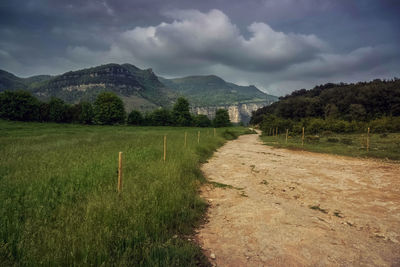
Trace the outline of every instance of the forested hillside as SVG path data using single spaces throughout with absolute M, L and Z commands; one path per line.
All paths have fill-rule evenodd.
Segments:
M 280 101 L 276 102 L 269 106 L 264 107 L 254 112 L 250 123 L 256 124 L 260 123 L 265 115 L 274 115 L 280 118 L 298 120 L 305 118 L 338 119 L 349 121 L 368 121 L 385 116 L 400 116 L 400 79 L 395 78 L 392 80 L 381 80 L 377 79 L 370 82 L 363 82 L 348 84 L 343 83 L 337 84 L 329 83 L 317 86 L 310 90 L 303 89 L 295 91 L 291 94 L 280 98 Z

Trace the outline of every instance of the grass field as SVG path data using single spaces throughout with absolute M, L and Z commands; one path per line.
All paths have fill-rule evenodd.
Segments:
M 199 164 L 212 154 L 215 149 L 223 144 L 225 140 L 245 132 L 246 128 L 217 129 L 217 137 L 213 137 L 213 129 L 156 127 L 102 126 L 83 126 L 68 124 L 44 124 L 0 121 L 0 265 L 34 266 L 39 265 L 124 265 L 161 266 L 170 265 L 189 266 L 207 263 L 199 248 L 187 239 L 204 213 L 207 204 L 198 197 L 198 187 L 204 180 L 199 169 Z M 121 194 L 117 193 L 118 151 L 123 151 L 123 190 Z M 167 161 L 163 161 L 163 135 L 167 134 Z M 185 130 L 188 134 L 187 148 L 183 147 Z M 200 144 L 197 144 L 197 133 L 200 129 Z
M 312 136 L 305 136 L 304 144 L 302 147 L 302 140 L 301 136 L 289 136 L 287 143 L 285 134 L 281 134 L 277 136 L 266 136 L 264 135 L 261 137 L 265 144 L 283 148 L 298 149 L 302 149 L 315 152 L 328 153 L 357 157 L 370 157 L 394 160 L 400 160 L 400 133 L 390 133 L 388 134 L 370 134 L 369 145 L 370 143 L 369 151 L 367 151 L 366 144 L 367 141 L 366 134 L 332 134 L 328 136 L 320 136 L 318 140 Z

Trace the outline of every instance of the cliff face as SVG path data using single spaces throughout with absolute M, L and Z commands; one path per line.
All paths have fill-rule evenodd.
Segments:
M 216 109 L 224 109 L 228 110 L 229 116 L 232 123 L 241 123 L 239 122 L 248 123 L 250 120 L 252 112 L 262 107 L 271 104 L 266 102 L 256 102 L 254 103 L 241 103 L 233 105 L 212 106 L 206 107 L 191 107 L 191 112 L 195 114 L 199 114 L 206 115 L 211 119 L 213 119 L 215 115 Z

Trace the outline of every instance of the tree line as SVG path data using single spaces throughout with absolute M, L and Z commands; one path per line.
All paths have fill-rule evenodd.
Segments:
M 228 112 L 224 109 L 218 109 L 213 120 L 211 120 L 205 115 L 194 115 L 189 112 L 189 102 L 183 97 L 178 98 L 172 109 L 160 108 L 150 112 L 142 113 L 136 109 L 127 114 L 124 108 L 123 101 L 115 93 L 109 92 L 101 92 L 93 103 L 87 102 L 82 102 L 75 104 L 67 104 L 61 99 L 52 97 L 48 102 L 40 101 L 29 92 L 25 91 L 5 91 L 0 93 L 0 118 L 9 120 L 66 123 L 95 124 L 100 125 L 112 125 L 121 124 L 151 126 L 178 126 L 215 127 L 225 127 L 231 125 Z
M 279 128 L 283 130 L 288 129 L 296 133 L 300 133 L 303 126 L 309 134 L 313 134 L 324 131 L 330 131 L 340 133 L 345 133 L 365 131 L 366 128 L 371 127 L 371 130 L 377 132 L 400 132 L 400 79 L 395 78 L 391 80 L 381 80 L 377 79 L 370 82 L 361 82 L 354 84 L 349 84 L 341 83 L 337 84 L 329 83 L 317 86 L 310 90 L 303 89 L 295 91 L 288 95 L 281 97 L 279 101 L 253 112 L 250 124 L 260 124 L 263 129 L 268 133 L 270 128 Z

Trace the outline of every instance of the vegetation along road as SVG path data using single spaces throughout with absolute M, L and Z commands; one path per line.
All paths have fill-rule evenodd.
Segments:
M 293 151 L 265 146 L 259 140 L 257 135 L 245 135 L 236 140 L 231 141 L 217 151 L 212 159 L 202 167 L 204 174 L 212 183 L 202 188 L 202 195 L 210 204 L 206 222 L 197 232 L 197 239 L 212 263 L 221 266 L 299 266 L 308 265 L 339 266 L 400 266 L 400 165 L 376 160 L 362 159 L 300 151 Z

